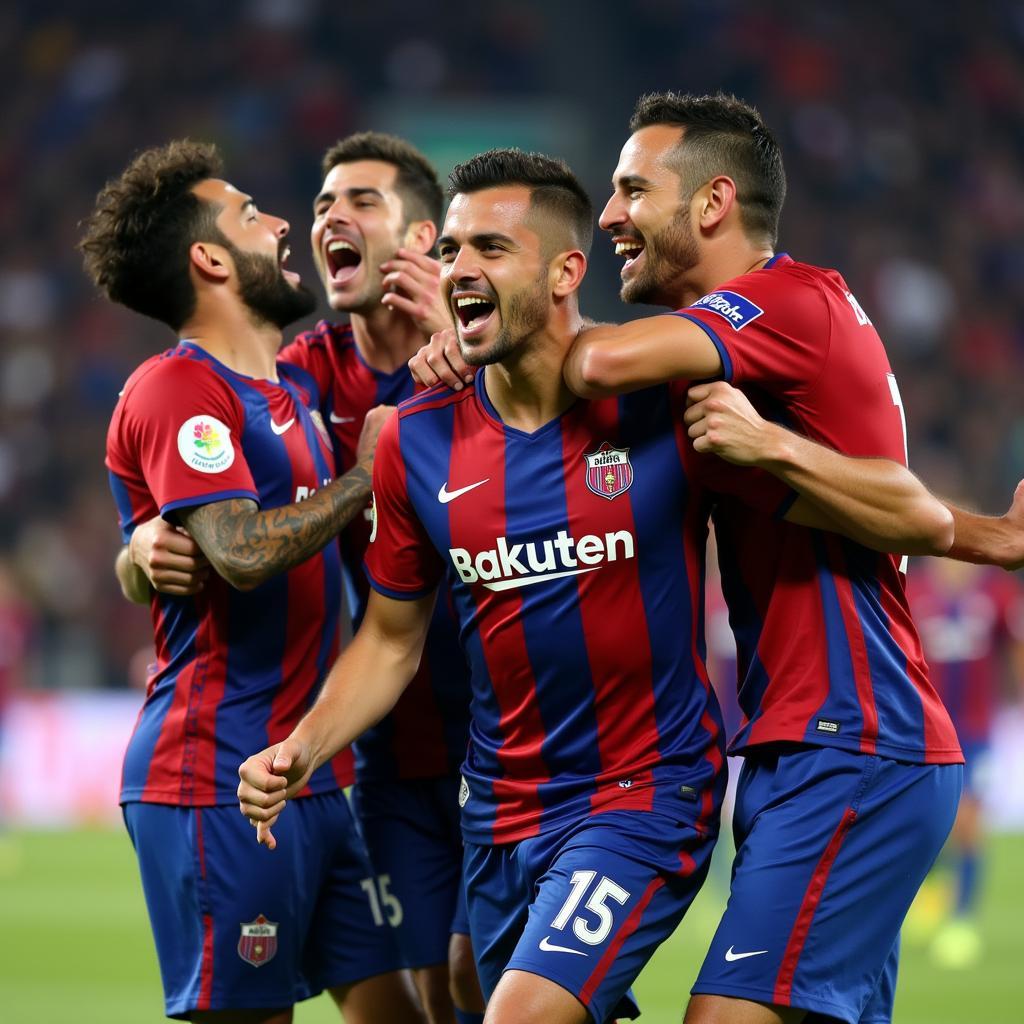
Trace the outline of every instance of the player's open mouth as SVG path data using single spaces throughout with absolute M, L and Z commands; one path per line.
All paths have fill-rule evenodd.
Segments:
M 286 245 L 280 250 L 279 263 L 282 275 L 288 283 L 295 287 L 301 283 L 301 277 L 299 273 L 287 269 L 285 265 L 291 253 L 290 247 Z
M 456 315 L 462 327 L 461 333 L 464 338 L 475 336 L 482 332 L 495 310 L 495 304 L 483 295 L 463 293 L 452 298 L 452 305 Z
M 641 238 L 630 236 L 618 236 L 613 239 L 616 255 L 622 256 L 625 260 L 622 270 L 624 276 L 644 251 L 646 245 Z
M 344 239 L 333 239 L 327 243 L 325 251 L 325 263 L 330 282 L 338 286 L 346 284 L 355 276 L 362 262 L 363 257 L 355 245 Z

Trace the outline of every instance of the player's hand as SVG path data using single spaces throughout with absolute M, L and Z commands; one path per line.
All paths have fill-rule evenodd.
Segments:
M 170 595 L 183 596 L 196 594 L 203 589 L 211 571 L 209 563 L 199 546 L 183 528 L 173 526 L 158 516 L 139 525 L 132 534 L 129 544 L 129 556 L 132 562 L 143 571 L 156 591 Z
M 411 373 L 418 383 L 427 386 L 443 383 L 454 390 L 461 390 L 466 383 L 471 383 L 474 377 L 474 371 L 462 358 L 455 329 L 449 326 L 433 335 L 427 345 L 421 348 L 410 360 L 408 365 Z
M 272 850 L 278 845 L 271 829 L 285 808 L 287 800 L 295 796 L 307 783 L 313 768 L 311 755 L 308 746 L 290 737 L 282 742 L 249 757 L 239 768 L 240 783 L 237 792 L 241 812 L 256 829 L 257 841 Z
M 381 300 L 386 307 L 404 313 L 412 319 L 425 337 L 450 325 L 451 315 L 442 298 L 440 286 L 441 263 L 431 257 L 403 247 L 398 250 L 395 257 L 381 264 L 385 293 Z
M 1024 479 L 1017 484 L 1011 505 L 1003 517 L 1004 526 L 1008 529 L 1009 533 L 1006 557 L 1000 563 L 1002 568 L 1008 571 L 1016 571 L 1024 567 Z
M 767 432 L 775 427 L 763 419 L 741 391 L 722 380 L 712 383 L 696 385 L 689 389 L 684 420 L 697 452 L 715 454 L 728 461 L 740 465 L 756 465 L 763 459 Z
M 357 445 L 356 456 L 357 464 L 362 465 L 371 473 L 379 434 L 388 420 L 396 411 L 395 406 L 381 405 L 371 409 L 366 415 Z

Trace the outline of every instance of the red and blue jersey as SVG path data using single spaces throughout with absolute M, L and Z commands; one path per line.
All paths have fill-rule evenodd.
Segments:
M 197 806 L 236 802 L 238 765 L 252 753 L 286 737 L 311 704 L 336 654 L 341 592 L 340 555 L 333 544 L 300 565 L 243 594 L 213 573 L 199 595 L 177 597 L 154 593 L 151 603 L 156 651 L 144 704 L 125 755 L 121 800 Z M 186 342 L 143 363 L 127 381 L 113 415 L 107 438 L 107 465 L 125 542 L 139 524 L 159 514 L 173 522 L 179 510 L 234 498 L 250 499 L 265 509 L 288 505 L 309 495 L 334 477 L 333 455 L 316 407 L 318 396 L 314 380 L 300 369 L 279 365 L 279 381 L 253 379 L 233 372 L 194 344 Z M 315 772 L 304 795 L 344 787 L 353 781 L 353 754 L 346 750 Z
M 381 434 L 374 468 L 375 534 L 366 556 L 371 585 L 387 597 L 410 600 L 431 592 L 446 577 L 472 672 L 473 693 L 469 751 L 464 767 L 463 832 L 468 841 L 488 844 L 516 841 L 610 809 L 660 810 L 712 829 L 724 782 L 722 722 L 704 666 L 703 575 L 710 485 L 732 489 L 767 508 L 776 508 L 785 492 L 776 481 L 694 453 L 682 423 L 686 387 L 673 385 L 593 402 L 580 401 L 532 434 L 504 425 L 487 396 L 483 371 L 461 392 L 435 387 L 403 404 Z
M 714 513 L 724 587 L 738 644 L 740 704 L 746 720 L 730 745 L 734 753 L 757 744 L 787 741 L 825 745 L 923 763 L 949 763 L 963 760 L 953 726 L 929 678 L 918 635 L 910 615 L 899 557 L 876 553 L 838 536 L 750 515 L 731 501 L 722 501 Z M 812 439 L 851 456 L 881 456 L 906 464 L 904 415 L 897 386 L 879 336 L 839 273 L 799 263 L 781 253 L 760 270 L 735 278 L 677 313 L 702 327 L 719 350 L 726 380 L 743 388 L 771 416 Z
M 359 780 L 431 778 L 457 773 L 468 744 L 470 688 L 468 666 L 461 650 L 449 594 L 441 590 L 421 662 L 414 679 L 390 714 L 360 737 L 354 746 Z M 340 473 L 355 465 L 358 440 L 367 411 L 378 405 L 396 405 L 415 394 L 415 381 L 405 364 L 390 374 L 371 368 L 361 356 L 350 327 L 321 321 L 314 331 L 303 334 L 283 350 L 280 357 L 307 370 L 315 379 L 322 395 L 320 407 L 332 436 Z M 347 602 L 356 628 L 361 620 L 369 589 L 362 565 L 370 534 L 369 504 L 365 515 L 355 518 L 340 538 Z
M 996 569 L 960 563 L 944 565 L 927 561 L 912 566 L 908 578 L 908 590 L 915 619 L 919 626 L 931 677 L 951 716 L 961 743 L 970 748 L 988 745 L 1010 644 L 1021 642 L 1024 623 L 1024 595 L 1016 578 Z

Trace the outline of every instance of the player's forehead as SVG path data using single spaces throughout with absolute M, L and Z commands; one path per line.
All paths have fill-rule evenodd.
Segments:
M 393 197 L 397 198 L 396 183 L 398 168 L 393 164 L 380 160 L 367 159 L 336 164 L 325 176 L 320 193 L 337 196 L 343 193 L 375 191 L 387 198 Z
M 675 173 L 666 158 L 677 146 L 683 136 L 683 128 L 671 125 L 650 125 L 636 131 L 628 138 L 621 151 L 613 176 L 613 186 L 619 186 L 622 182 L 637 178 L 655 180 L 667 174 Z
M 198 182 L 193 189 L 194 194 L 204 201 L 213 202 L 230 209 L 238 209 L 245 203 L 252 201 L 252 197 L 225 180 L 213 178 L 209 178 Z
M 531 207 L 531 190 L 525 185 L 508 185 L 484 189 L 470 193 L 458 193 L 452 198 L 444 223 L 443 236 L 461 241 L 477 236 L 500 234 L 515 238 L 525 244 L 537 244 L 537 234 L 528 227 L 528 219 Z

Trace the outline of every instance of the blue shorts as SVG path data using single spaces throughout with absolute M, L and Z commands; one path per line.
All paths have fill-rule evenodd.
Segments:
M 837 1019 L 854 1024 L 888 1024 L 892 1018 L 900 926 L 919 887 L 943 845 L 955 818 L 963 777 L 962 765 L 916 765 L 828 748 L 795 747 L 784 750 L 747 751 L 738 787 L 734 823 L 737 850 L 728 904 L 692 992 L 730 996 L 809 1010 L 808 1022 Z
M 654 812 L 610 811 L 558 830 L 514 843 L 494 846 L 466 843 L 465 877 L 470 930 L 484 997 L 490 998 L 505 970 L 525 971 L 553 981 L 577 997 L 597 1024 L 619 1017 L 635 1018 L 640 1013 L 629 987 L 657 948 L 676 928 L 706 877 L 715 837 L 696 831 L 693 826 Z
M 453 930 L 462 879 L 463 849 L 458 801 L 460 779 L 457 775 L 431 779 L 361 782 L 352 789 L 353 807 L 360 824 L 378 879 L 385 906 L 407 967 L 416 968 L 447 963 L 449 939 Z
M 279 845 L 274 852 L 256 844 L 255 832 L 236 805 L 192 808 L 134 802 L 124 805 L 124 818 L 137 855 L 163 981 L 167 1016 L 185 1019 L 192 1010 L 287 1007 L 324 989 L 344 985 L 402 966 L 392 931 L 371 898 L 374 876 L 344 793 L 335 791 L 293 800 L 273 829 Z
M 986 792 L 990 785 L 992 776 L 991 751 L 989 743 L 984 741 L 966 742 L 961 741 L 961 748 L 965 758 L 964 793 L 973 797 L 977 800 L 983 800 Z

